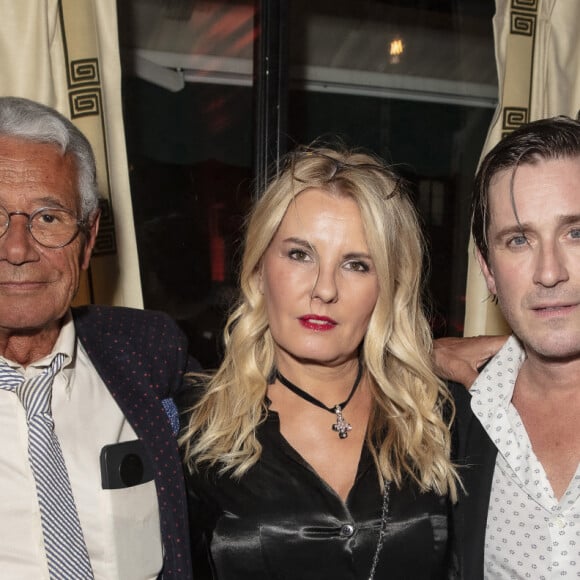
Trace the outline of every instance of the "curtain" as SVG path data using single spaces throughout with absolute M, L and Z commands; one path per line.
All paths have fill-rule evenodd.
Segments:
M 525 123 L 542 118 L 563 114 L 576 117 L 580 111 L 580 44 L 578 40 L 578 28 L 580 24 L 580 0 L 496 0 L 496 11 L 493 21 L 496 57 L 499 86 L 499 103 L 491 125 L 483 151 L 482 157 L 507 133 Z M 496 305 L 491 302 L 474 253 L 473 241 L 470 242 L 466 298 L 465 335 L 500 334 L 510 331 Z
M 103 200 L 100 231 L 89 272 L 83 277 L 76 304 L 93 302 L 138 307 L 143 306 L 130 192 L 121 103 L 121 71 L 118 41 L 116 0 L 0 0 L 2 23 L 0 31 L 0 94 L 26 97 L 53 107 L 72 120 L 91 142 L 96 156 L 99 192 Z

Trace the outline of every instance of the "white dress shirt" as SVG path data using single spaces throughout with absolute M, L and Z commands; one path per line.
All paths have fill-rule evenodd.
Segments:
M 484 572 L 486 579 L 492 580 L 528 578 L 534 580 L 580 578 L 580 465 L 560 501 L 556 499 L 543 467 L 534 453 L 529 438 L 519 414 L 511 402 L 518 371 L 526 356 L 518 340 L 511 337 L 483 371 L 470 389 L 472 409 L 498 450 L 490 497 L 486 531 Z
M 5 361 L 28 377 L 41 372 L 59 351 L 67 357 L 64 368 L 56 377 L 53 385 L 52 410 L 56 431 L 64 456 L 80 520 L 96 580 L 141 580 L 157 578 L 161 570 L 163 557 L 155 481 L 121 489 L 103 490 L 101 486 L 100 454 L 103 446 L 136 439 L 136 435 L 92 364 L 76 337 L 73 321 L 69 313 L 52 353 L 24 369 L 12 361 Z M 28 433 L 24 409 L 14 393 L 0 389 L 0 534 L 0 577 L 21 580 L 49 580 L 34 478 L 28 460 Z

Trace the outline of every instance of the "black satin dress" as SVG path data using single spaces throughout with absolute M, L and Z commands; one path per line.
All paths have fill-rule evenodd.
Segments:
M 222 580 L 274 580 L 278 579 L 301 580 L 367 580 L 378 543 L 381 522 L 382 496 L 369 449 L 363 449 L 356 479 L 345 504 L 288 443 L 280 433 L 277 413 L 269 412 L 267 419 L 259 428 L 258 437 L 264 448 L 260 461 L 239 480 L 208 471 L 187 476 L 195 580 L 211 578 Z M 448 528 L 450 508 L 448 499 L 432 493 L 421 493 L 411 484 L 400 490 L 391 485 L 386 532 L 374 578 L 378 580 L 413 580 L 454 578 Z

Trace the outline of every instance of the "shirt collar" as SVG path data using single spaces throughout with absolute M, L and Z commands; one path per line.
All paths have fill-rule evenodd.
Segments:
M 512 399 L 517 375 L 526 357 L 524 349 L 518 339 L 513 334 L 482 370 L 470 389 L 470 393 L 472 397 L 472 408 L 477 410 L 476 414 L 481 417 L 485 415 L 495 415 L 497 408 L 507 409 Z
M 53 359 L 58 353 L 62 353 L 65 357 L 62 373 L 66 380 L 66 385 L 67 392 L 70 391 L 71 379 L 74 368 L 74 363 L 76 352 L 76 333 L 71 310 L 69 309 L 64 318 L 63 323 L 56 341 L 51 352 L 47 355 L 38 360 L 31 363 L 28 367 L 32 369 L 40 369 L 48 367 L 51 363 Z M 0 356 L 0 360 L 2 360 L 13 368 L 25 374 L 25 369 L 20 365 L 12 361 Z

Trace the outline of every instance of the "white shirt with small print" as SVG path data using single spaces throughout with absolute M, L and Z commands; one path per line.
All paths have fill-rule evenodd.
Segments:
M 543 467 L 533 451 L 529 438 L 519 414 L 511 402 L 517 374 L 526 356 L 518 340 L 512 336 L 485 368 L 470 389 L 472 410 L 498 449 L 490 497 L 485 541 L 484 576 L 488 580 L 518 579 L 543 580 L 569 578 L 580 578 L 580 465 L 577 470 L 560 502 L 556 499 Z

